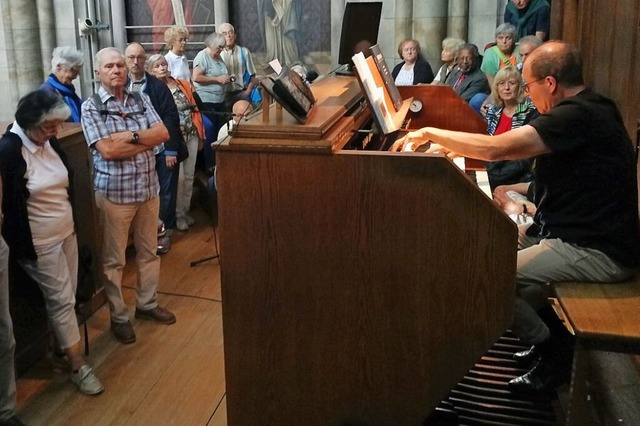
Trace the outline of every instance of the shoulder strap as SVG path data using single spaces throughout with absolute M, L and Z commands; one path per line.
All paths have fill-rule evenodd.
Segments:
M 247 67 L 246 60 L 244 53 L 243 47 L 239 47 L 242 59 L 243 65 L 246 71 Z
M 135 102 L 138 107 L 137 111 L 126 113 L 119 111 L 108 111 L 106 104 L 102 102 L 100 97 L 98 93 L 93 93 L 92 98 L 98 110 L 105 121 L 108 115 L 115 115 L 120 116 L 123 118 L 133 118 L 133 116 L 138 115 L 144 114 L 146 110 L 141 94 L 138 92 L 130 92 L 129 95 L 132 96 Z
M 493 46 L 492 49 L 495 49 L 499 57 L 506 65 L 510 66 L 514 66 L 511 62 L 509 58 L 502 52 L 498 46 Z

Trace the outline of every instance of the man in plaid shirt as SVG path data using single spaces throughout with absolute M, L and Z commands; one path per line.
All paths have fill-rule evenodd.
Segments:
M 122 270 L 126 262 L 125 253 L 130 227 L 133 234 L 138 275 L 136 292 L 137 298 L 135 317 L 172 325 L 176 321 L 175 316 L 169 311 L 158 306 L 156 292 L 159 279 L 160 259 L 156 253 L 157 243 L 157 221 L 159 210 L 159 186 L 152 149 L 169 138 L 168 132 L 145 93 L 132 95 L 125 88 L 127 69 L 123 55 L 117 48 L 106 48 L 97 52 L 94 63 L 94 70 L 101 84 L 98 90 L 101 105 L 92 97 L 83 103 L 81 121 L 85 137 L 93 157 L 95 197 L 104 230 L 102 252 L 102 262 L 105 293 L 109 302 L 111 318 L 111 331 L 117 339 L 124 344 L 133 343 L 136 338 L 129 319 L 121 288 Z

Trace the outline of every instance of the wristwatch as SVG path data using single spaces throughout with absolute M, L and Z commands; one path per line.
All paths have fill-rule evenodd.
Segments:
M 139 138 L 140 140 L 139 134 L 137 132 L 133 131 L 132 134 L 132 144 L 136 144 L 136 146 L 139 142 Z

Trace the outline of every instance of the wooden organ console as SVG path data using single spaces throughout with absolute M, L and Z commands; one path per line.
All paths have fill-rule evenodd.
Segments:
M 420 153 L 399 153 L 376 150 L 385 143 L 370 139 L 371 115 L 355 77 L 331 76 L 311 85 L 317 102 L 303 125 L 273 103 L 266 114 L 257 114 L 235 126 L 232 137 L 216 149 L 228 425 L 290 425 L 421 424 L 439 402 L 510 325 L 513 313 L 517 236 L 516 227 L 468 177 L 445 156 Z M 407 114 L 409 129 L 428 125 L 463 131 L 485 132 L 484 122 L 447 86 L 414 86 L 400 88 L 403 98 L 420 99 L 424 108 Z

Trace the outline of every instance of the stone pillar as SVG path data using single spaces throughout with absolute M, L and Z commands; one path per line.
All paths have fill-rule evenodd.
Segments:
M 342 24 L 345 6 L 345 0 L 331 0 L 331 8 L 330 12 L 331 16 L 331 58 L 332 68 L 336 67 L 339 64 L 337 63 L 339 54 Z
M 449 0 L 447 34 L 445 37 L 455 37 L 463 40 L 468 41 L 469 6 L 469 0 Z
M 505 2 L 501 1 L 487 0 L 473 0 L 473 2 L 469 2 L 469 12 L 468 37 L 469 41 L 476 44 L 482 53 L 484 47 L 487 43 L 495 41 L 495 30 L 502 21 L 501 15 L 503 14 Z
M 394 27 L 394 35 L 393 39 L 387 36 L 378 37 L 382 50 L 387 62 L 391 67 L 402 60 L 397 51 L 398 44 L 404 39 L 410 37 L 414 37 L 414 27 L 413 12 L 414 0 L 394 0 L 393 5 L 387 9 L 395 12 L 390 16 L 383 15 L 382 22 L 386 25 L 390 19 Z M 385 12 L 385 8 L 383 4 L 383 13 Z M 381 29 L 382 31 L 383 25 L 381 22 Z M 381 35 L 385 33 L 381 31 Z M 415 0 L 416 2 L 421 0 Z
M 0 121 L 12 122 L 16 104 L 19 98 L 16 79 L 16 70 L 14 64 L 16 63 L 13 43 L 12 30 L 12 24 L 10 10 L 10 6 L 8 1 L 0 1 L 0 43 L 2 43 L 0 53 L 0 88 L 5 98 L 5 102 L 0 103 Z
M 213 2 L 214 10 L 214 15 L 215 31 L 218 31 L 218 26 L 225 22 L 229 22 L 229 4 L 228 0 L 221 0 L 223 1 L 218 0 Z
M 446 37 L 447 23 L 447 0 L 433 0 L 428 2 L 415 0 L 413 8 L 413 37 L 417 39 L 421 45 L 422 54 L 429 63 L 435 73 L 440 65 L 441 42 Z
M 41 51 L 39 23 L 38 20 L 38 11 L 34 6 L 33 1 L 25 0 L 12 0 L 9 7 L 10 13 L 12 44 L 15 60 L 14 74 L 10 73 L 10 80 L 13 78 L 16 83 L 18 95 L 20 97 L 39 87 L 44 78 L 42 67 L 43 61 Z
M 51 67 L 51 55 L 53 50 L 57 44 L 54 6 L 52 0 L 37 0 L 36 4 L 38 24 L 40 31 L 39 35 L 41 50 L 40 54 L 42 59 L 42 69 L 45 75 L 47 75 Z

